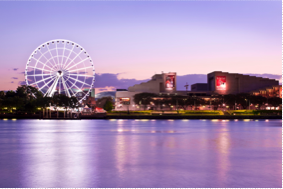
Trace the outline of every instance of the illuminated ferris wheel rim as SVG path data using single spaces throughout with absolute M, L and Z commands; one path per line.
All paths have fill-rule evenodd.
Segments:
M 82 102 L 88 96 L 90 91 L 93 86 L 95 79 L 95 71 L 93 62 L 90 56 L 82 46 L 70 40 L 62 39 L 54 39 L 41 44 L 33 51 L 28 60 L 26 65 L 25 74 L 25 80 L 27 85 L 37 85 L 38 90 L 42 92 L 46 96 L 52 97 L 57 90 L 61 95 L 61 88 L 59 83 L 61 83 L 62 88 L 66 95 L 70 97 L 75 96 L 80 92 L 86 91 L 85 88 L 87 87 L 82 88 L 78 87 L 76 83 L 84 84 L 84 86 L 88 86 L 88 90 L 78 102 Z M 79 74 L 78 71 L 85 70 L 85 74 L 88 73 L 86 70 L 91 68 L 92 72 L 92 75 L 87 75 Z M 83 63 L 84 65 L 88 59 L 90 66 L 79 68 L 75 68 L 79 65 Z M 33 59 L 37 61 L 34 67 L 30 66 L 30 63 Z M 32 76 L 34 77 L 35 82 L 29 82 L 28 77 Z M 37 59 L 34 57 L 37 52 L 40 52 L 41 56 Z M 91 84 L 86 83 L 86 77 L 91 78 Z M 63 50 L 63 55 L 58 55 L 58 50 Z M 74 61 L 78 57 L 82 60 L 76 63 Z M 42 76 L 42 79 L 38 81 L 36 79 L 37 76 Z M 38 85 L 39 82 L 44 82 L 44 85 L 40 87 Z M 74 50 L 75 48 L 79 48 L 80 50 L 77 54 Z M 51 51 L 57 51 L 57 55 L 52 55 Z M 37 74 L 35 70 L 41 70 L 42 74 Z M 44 48 L 48 49 L 46 52 L 42 53 L 41 50 Z M 48 59 L 45 55 L 49 53 L 52 56 Z M 87 58 L 82 59 L 81 54 L 85 54 Z M 43 68 L 35 67 L 40 64 L 43 64 Z M 72 49 L 65 48 L 67 45 L 71 45 Z M 75 58 L 69 58 L 72 53 L 75 55 Z M 39 61 L 43 57 L 46 59 L 45 62 Z M 64 47 L 58 47 L 58 44 L 64 44 Z M 78 78 L 85 77 L 83 82 Z M 43 88 L 48 88 L 47 91 L 43 91 Z M 56 46 L 53 48 L 48 48 L 52 45 Z M 68 56 L 64 54 L 65 52 L 69 52 Z M 30 67 L 33 70 L 28 71 Z M 43 78 L 46 75 L 50 77 Z M 59 91 L 57 89 L 59 84 Z M 48 79 L 51 81 L 46 82 Z M 78 73 L 72 73 L 76 71 Z M 71 76 L 77 76 L 75 78 Z M 46 64 L 50 63 L 49 66 Z M 50 72 L 48 73 L 44 73 L 43 72 Z M 33 73 L 33 75 L 28 74 Z M 58 59 L 61 58 L 61 61 Z M 50 61 L 53 60 L 53 63 Z

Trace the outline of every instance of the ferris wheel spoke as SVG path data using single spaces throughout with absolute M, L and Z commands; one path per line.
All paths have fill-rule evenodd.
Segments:
M 65 43 L 64 46 L 62 57 L 60 65 L 61 65 L 61 69 L 63 67 L 62 62 L 63 64 L 63 57 L 66 57 L 64 55 L 65 51 L 66 47 L 65 49 L 67 43 Z
M 55 59 L 54 61 L 54 57 L 51 53 L 51 51 L 47 45 L 47 48 L 51 57 L 52 57 L 52 59 L 56 68 L 57 70 L 58 68 L 58 64 L 57 66 Z
M 74 84 L 76 83 L 72 83 L 70 80 L 69 82 L 73 85 L 71 87 L 75 86 L 78 90 L 78 92 L 76 94 L 75 92 L 75 96 L 79 91 L 80 92 L 82 92 L 82 91 L 79 87 Z
M 93 66 L 88 66 L 90 67 L 81 68 L 73 70 L 69 70 L 68 72 L 78 71 L 81 70 L 89 68 L 93 68 Z
M 65 85 L 68 86 L 69 89 L 73 94 L 74 97 L 75 95 L 71 88 L 68 84 L 69 83 L 65 82 Z
M 58 78 L 57 76 L 55 80 L 49 89 L 49 90 L 47 94 L 49 97 L 53 97 L 52 96 L 56 90 L 57 84 L 58 84 L 59 76 Z
M 76 66 L 81 63 L 88 59 L 88 58 L 85 59 L 77 63 L 70 67 L 66 67 L 65 69 L 70 69 L 74 67 L 75 66 Z
M 55 79 L 57 78 L 55 77 L 56 78 L 52 78 L 51 80 L 41 87 L 38 89 L 41 90 L 42 89 Z
M 55 71 L 53 69 L 42 62 L 40 60 L 33 57 L 32 58 L 34 59 L 45 66 L 49 68 L 50 68 L 51 71 Z
M 73 94 L 74 97 L 75 93 L 73 91 L 72 87 L 74 86 L 72 82 L 71 84 L 70 80 L 69 83 L 72 85 L 71 88 L 67 81 L 66 79 L 66 86 L 67 84 L 69 88 Z M 79 90 L 80 90 L 80 89 L 79 88 Z
M 67 93 L 68 97 L 72 97 L 71 96 L 69 92 L 67 86 L 66 88 L 66 84 L 63 77 L 62 78 L 62 82 L 64 90 L 65 88 L 65 93 Z
M 90 86 L 92 86 L 87 83 L 81 81 L 77 79 L 75 79 L 71 77 L 69 78 L 72 79 L 76 81 L 86 85 Z
M 60 79 L 59 77 L 58 82 L 59 94 L 61 94 L 61 80 L 60 82 L 61 77 Z
M 55 76 L 53 75 L 47 78 L 45 78 L 41 80 L 35 82 L 29 85 L 33 85 L 41 82 L 49 79 Z
M 76 57 L 71 60 L 73 61 L 71 61 L 67 64 L 68 65 L 63 68 L 65 69 L 79 56 L 83 51 L 82 50 L 75 56 Z
M 40 70 L 48 72 L 52 72 L 53 71 L 44 69 L 31 66 L 27 66 L 31 68 Z
M 33 75 L 26 75 L 29 76 L 39 76 L 48 75 L 52 75 L 50 74 L 35 74 Z
M 58 52 L 57 43 L 55 41 L 57 55 L 57 64 L 59 67 L 59 69 L 61 69 L 59 60 L 59 56 Z
M 48 60 L 44 54 L 48 52 L 42 53 L 39 51 L 37 52 L 40 52 L 45 59 L 54 67 L 54 64 L 49 61 L 49 58 Z M 53 70 L 54 70 L 54 69 L 53 68 Z
M 69 75 L 78 76 L 89 77 L 93 77 L 93 75 L 89 75 L 79 74 L 67 74 Z
M 73 47 L 70 51 L 68 56 L 63 65 L 63 67 L 64 69 L 65 65 L 69 58 L 71 54 L 72 53 L 75 46 L 74 44 Z
M 55 82 L 52 83 L 54 84 L 51 84 L 51 87 L 49 87 L 45 94 L 44 93 L 44 97 L 46 95 L 48 95 L 49 92 L 50 94 L 50 92 L 52 89 Z M 55 80 L 56 82 L 56 80 L 58 77 L 55 78 L 51 81 Z M 50 80 L 49 84 L 51 82 Z M 49 95 L 49 96 L 50 96 L 51 95 Z

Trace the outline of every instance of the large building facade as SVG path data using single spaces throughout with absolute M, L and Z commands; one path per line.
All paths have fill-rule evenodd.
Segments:
M 229 73 L 227 72 L 216 71 L 211 73 L 207 74 L 208 91 L 222 95 L 227 94 L 249 93 L 253 91 L 262 89 L 268 87 L 279 85 L 279 81 L 273 79 L 258 77 L 240 74 Z

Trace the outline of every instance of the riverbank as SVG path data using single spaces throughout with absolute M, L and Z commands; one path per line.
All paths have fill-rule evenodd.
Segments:
M 282 119 L 282 116 L 280 115 L 265 115 L 261 116 L 255 115 L 246 115 L 248 116 L 242 115 L 199 115 L 109 115 L 105 118 L 108 119 Z
M 61 119 L 68 120 L 89 119 L 282 119 L 282 115 L 130 115 L 132 114 L 126 115 L 118 115 L 94 114 L 92 115 L 83 115 L 79 118 L 76 119 L 72 118 L 65 118 L 61 117 L 57 118 L 56 117 L 52 118 L 45 118 L 48 119 Z M 4 114 L 0 115 L 0 119 L 41 119 L 43 118 L 39 115 L 22 115 Z

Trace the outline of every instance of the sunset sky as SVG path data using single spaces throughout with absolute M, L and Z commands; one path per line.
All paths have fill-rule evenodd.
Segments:
M 55 39 L 66 39 L 76 42 L 86 49 L 94 61 L 97 77 L 94 87 L 104 90 L 111 90 L 117 88 L 126 88 L 130 85 L 146 80 L 156 73 L 167 72 L 176 72 L 179 77 L 187 78 L 179 84 L 180 88 L 186 82 L 205 82 L 205 74 L 215 71 L 260 75 L 265 74 L 282 81 L 281 44 L 282 40 L 281 1 L 233 1 L 225 2 L 221 1 L 153 2 L 110 1 L 106 2 L 93 1 L 75 2 L 63 2 L 0 2 L 0 37 L 1 41 L 0 50 L 0 90 L 15 90 L 24 79 L 24 70 L 29 56 L 36 47 L 47 41 Z M 201 79 L 193 78 L 191 74 L 197 74 Z

